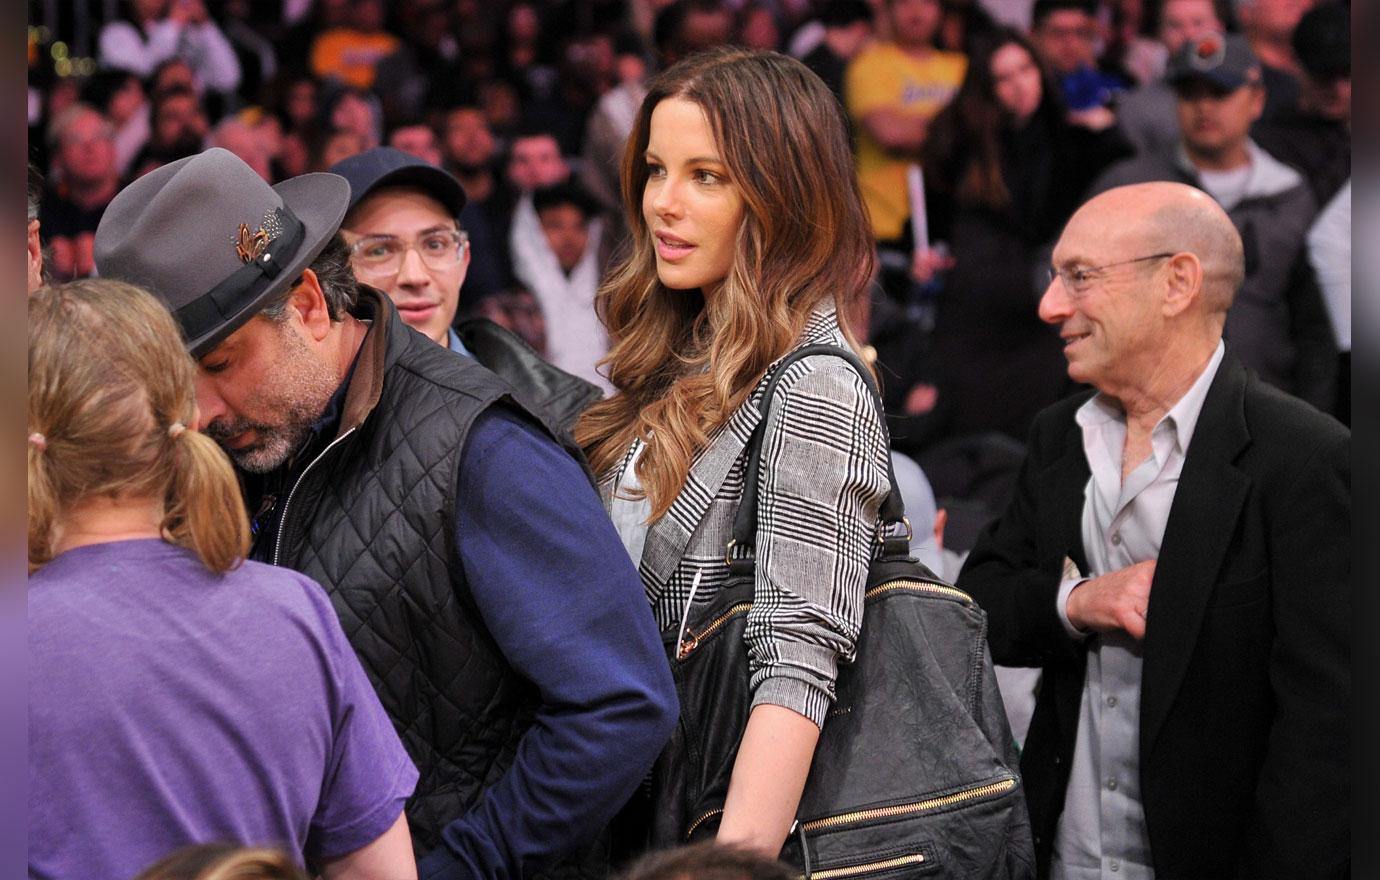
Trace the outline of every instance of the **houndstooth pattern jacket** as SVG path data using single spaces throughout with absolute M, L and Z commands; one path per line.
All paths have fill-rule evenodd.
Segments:
M 888 442 L 871 392 L 853 367 L 837 356 L 810 356 L 788 366 L 771 404 L 764 436 L 756 540 L 756 588 L 746 630 L 754 706 L 765 703 L 791 708 L 821 725 L 833 701 L 838 662 L 852 660 L 862 618 L 867 565 L 877 551 L 878 510 L 888 491 Z M 747 402 L 735 412 L 694 459 L 684 487 L 665 515 L 649 526 L 639 570 L 658 625 L 663 632 L 681 626 L 694 584 L 694 608 L 708 603 L 729 577 L 725 554 L 743 487 L 746 444 L 761 418 L 759 404 L 767 383 L 764 375 Z M 813 314 L 798 344 L 827 343 L 847 347 L 833 308 L 821 308 Z M 606 509 L 638 447 L 635 442 L 619 465 L 601 477 L 599 488 Z

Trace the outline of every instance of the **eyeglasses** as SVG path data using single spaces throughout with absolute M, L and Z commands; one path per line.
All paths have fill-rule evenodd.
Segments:
M 362 238 L 350 247 L 353 268 L 359 274 L 379 277 L 395 275 L 401 270 L 407 251 L 414 248 L 425 265 L 433 270 L 448 270 L 459 264 L 469 243 L 467 232 L 454 230 L 438 230 L 426 233 L 411 241 L 392 236 L 375 235 Z
M 1097 267 L 1081 268 L 1064 268 L 1048 267 L 1048 279 L 1051 284 L 1058 277 L 1068 292 L 1075 295 L 1085 294 L 1090 288 L 1097 275 L 1113 268 L 1148 261 L 1173 257 L 1175 253 L 1165 252 L 1116 262 Z

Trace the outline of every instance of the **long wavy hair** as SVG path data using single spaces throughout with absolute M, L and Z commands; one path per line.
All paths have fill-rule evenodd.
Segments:
M 132 285 L 108 279 L 86 279 L 37 290 L 28 300 L 28 559 L 30 573 L 53 559 L 56 530 L 75 505 L 96 497 L 162 500 L 160 531 L 165 541 L 191 549 L 212 572 L 223 573 L 242 562 L 249 550 L 249 527 L 239 486 L 228 458 L 212 439 L 191 428 L 196 416 L 195 368 L 170 313 L 152 295 Z
M 1010 203 L 1011 195 L 1002 170 L 1002 133 L 1012 126 L 1012 120 L 996 95 L 996 83 L 992 73 L 992 56 L 1010 44 L 1024 49 L 1039 71 L 1042 90 L 1041 100 L 1029 123 L 1050 126 L 1062 125 L 1065 111 L 1058 84 L 1028 37 L 1013 29 L 1002 27 L 985 34 L 975 41 L 964 80 L 955 96 L 935 118 L 920 160 L 926 171 L 926 180 L 940 190 L 948 190 L 961 201 L 1003 211 Z
M 688 57 L 652 79 L 626 146 L 621 171 L 623 205 L 631 235 L 629 255 L 610 273 L 595 299 L 613 344 L 603 362 L 617 393 L 587 409 L 575 430 L 596 474 L 604 475 L 618 463 L 635 437 L 647 443 L 635 469 L 655 520 L 665 513 L 683 485 L 694 457 L 749 395 L 770 364 L 793 348 L 814 308 L 830 298 L 843 314 L 871 280 L 875 258 L 868 220 L 861 201 L 841 107 L 826 85 L 801 63 L 778 53 L 719 48 Z M 668 97 L 688 100 L 705 110 L 721 157 L 745 205 L 729 275 L 712 298 L 666 287 L 658 280 L 653 240 L 641 206 L 648 173 L 645 157 L 653 109 Z M 842 329 L 853 348 L 859 348 L 845 322 Z

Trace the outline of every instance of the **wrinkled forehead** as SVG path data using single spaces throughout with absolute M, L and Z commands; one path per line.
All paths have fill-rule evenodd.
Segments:
M 1104 196 L 1086 204 L 1076 212 L 1066 225 L 1053 251 L 1052 262 L 1056 267 L 1074 265 L 1095 266 L 1113 259 L 1123 259 L 1125 254 L 1133 254 L 1145 239 L 1145 230 L 1138 211 L 1132 206 Z

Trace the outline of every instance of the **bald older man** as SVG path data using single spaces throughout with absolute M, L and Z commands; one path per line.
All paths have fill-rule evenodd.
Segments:
M 982 534 L 957 582 L 988 611 L 992 654 L 1000 665 L 1043 667 L 1045 674 L 1021 759 L 1041 875 L 1058 878 L 1341 878 L 1349 867 L 1350 434 L 1338 422 L 1255 378 L 1222 342 L 1223 319 L 1243 276 L 1242 242 L 1228 216 L 1208 195 L 1182 184 L 1155 183 L 1113 189 L 1086 203 L 1068 223 L 1054 251 L 1051 281 L 1039 304 L 1040 317 L 1059 328 L 1071 377 L 1096 389 L 1050 407 L 1037 417 L 1014 499 L 1005 514 Z

